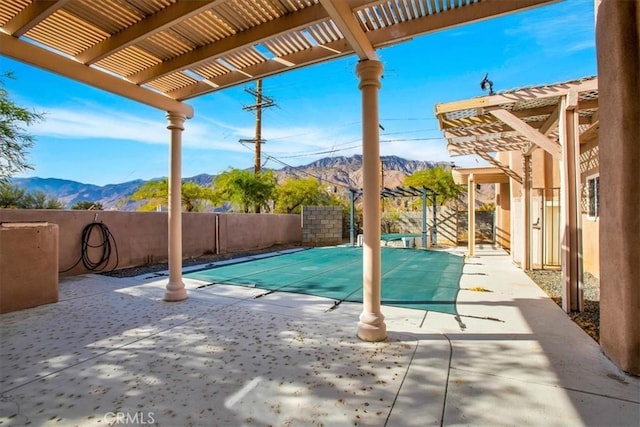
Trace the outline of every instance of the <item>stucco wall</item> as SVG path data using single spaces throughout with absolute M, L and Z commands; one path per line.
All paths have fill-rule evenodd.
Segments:
M 9 223 L 0 224 L 0 313 L 9 312 L 58 301 L 58 225 L 43 222 L 41 223 Z
M 59 267 L 61 271 L 70 268 L 80 257 L 83 228 L 96 221 L 107 226 L 115 241 L 118 253 L 118 268 L 123 268 L 167 260 L 168 234 L 168 220 L 166 212 L 65 211 L 51 210 L 20 210 L 0 209 L 0 222 L 21 222 L 44 221 L 59 225 Z M 182 221 L 183 235 L 183 254 L 184 258 L 197 256 L 207 253 L 216 253 L 219 241 L 219 253 L 265 248 L 275 244 L 289 243 L 293 244 L 302 242 L 302 233 L 299 215 L 183 213 Z M 81 263 L 64 274 L 68 275 L 81 274 L 89 271 Z M 93 244 L 101 241 L 97 228 L 90 239 Z M 216 216 L 220 225 L 220 234 L 216 240 Z M 98 257 L 97 250 L 93 249 L 88 252 L 94 258 Z M 110 269 L 115 263 L 115 252 L 108 266 Z M 3 250 L 2 257 L 11 257 L 11 253 Z
M 277 243 L 300 243 L 302 239 L 302 228 L 300 215 L 276 214 L 225 214 L 219 216 L 220 226 L 220 249 L 221 253 L 264 248 Z
M 496 223 L 495 232 L 496 243 L 505 249 L 510 251 L 511 243 L 511 206 L 510 187 L 508 183 L 496 184 L 497 190 L 498 188 L 496 199 Z
M 588 218 L 586 215 L 582 215 L 582 241 L 583 263 L 583 270 L 599 278 L 600 274 L 599 255 L 600 255 L 599 246 L 599 219 Z
M 599 259 L 599 248 L 600 244 L 599 233 L 599 217 L 588 217 L 588 194 L 586 182 L 588 178 L 598 176 L 600 171 L 599 164 L 599 147 L 597 133 L 593 133 L 589 139 L 581 140 L 580 155 L 580 165 L 581 187 L 582 196 L 581 205 L 582 217 L 581 215 L 582 235 L 583 270 L 592 274 L 597 277 L 600 277 Z
M 640 228 L 640 216 L 637 211 L 640 204 L 640 180 L 637 175 L 640 168 L 640 100 L 638 96 L 640 60 L 640 3 L 636 1 L 603 0 L 598 8 L 598 20 L 596 26 L 596 35 L 599 83 L 600 141 L 599 157 L 601 198 L 600 225 L 600 342 L 604 353 L 622 369 L 640 376 L 640 282 L 638 278 L 638 261 L 640 257 L 640 240 L 637 232 Z

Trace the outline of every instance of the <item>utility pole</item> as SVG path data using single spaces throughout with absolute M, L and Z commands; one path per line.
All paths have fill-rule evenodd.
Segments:
M 274 100 L 262 94 L 262 80 L 258 79 L 256 82 L 256 89 L 249 88 L 245 88 L 244 91 L 254 96 L 256 100 L 254 105 L 243 106 L 243 110 L 248 111 L 255 111 L 256 116 L 255 133 L 255 137 L 253 140 L 241 139 L 240 142 L 248 142 L 253 141 L 255 145 L 254 166 L 254 172 L 257 176 L 261 170 L 261 144 L 265 143 L 266 141 L 262 139 L 261 133 L 262 121 L 262 110 L 265 108 L 271 107 L 276 105 Z
M 262 121 L 262 109 L 274 106 L 275 104 L 274 100 L 262 94 L 262 80 L 258 79 L 256 82 L 256 89 L 245 88 L 244 91 L 254 96 L 256 100 L 254 105 L 243 106 L 243 110 L 248 111 L 256 111 L 255 137 L 253 140 L 255 147 L 254 162 L 254 173 L 256 177 L 260 174 L 262 165 L 261 160 L 261 144 L 265 143 L 266 141 L 262 139 L 261 133 Z M 260 206 L 258 203 L 255 207 L 255 213 L 260 213 Z M 252 141 L 252 140 L 242 139 L 239 142 L 243 143 Z

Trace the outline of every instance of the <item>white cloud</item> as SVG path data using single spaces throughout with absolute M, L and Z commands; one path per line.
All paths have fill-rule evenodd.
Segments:
M 505 29 L 505 35 L 510 36 L 532 38 L 539 47 L 550 53 L 559 53 L 558 46 L 562 46 L 561 52 L 573 52 L 588 49 L 595 47 L 593 0 L 571 0 L 560 4 L 543 7 L 523 16 L 514 27 Z
M 133 141 L 138 143 L 167 145 L 171 138 L 165 122 L 160 114 L 158 120 L 140 117 L 101 107 L 85 105 L 83 109 L 55 108 L 44 107 L 37 110 L 46 111 L 45 120 L 31 127 L 29 131 L 38 136 L 45 137 L 73 139 L 99 139 Z M 209 119 L 199 120 L 186 120 L 183 141 L 183 147 L 241 152 L 246 150 L 239 143 L 239 139 L 253 139 L 255 135 L 255 126 L 236 126 Z M 327 142 L 327 131 L 316 127 L 293 126 L 295 127 L 264 127 L 263 138 L 268 140 L 273 151 L 280 153 L 303 150 L 314 150 L 325 147 Z
M 171 136 L 166 128 L 166 122 L 160 118 L 156 120 L 138 117 L 102 107 L 86 106 L 85 109 L 41 108 L 47 112 L 46 119 L 31 128 L 31 132 L 39 136 L 73 139 L 98 139 L 132 141 L 140 143 L 168 145 Z M 279 167 L 277 160 L 293 165 L 305 164 L 323 157 L 340 156 L 349 156 L 362 153 L 360 129 L 356 122 L 341 126 L 322 126 L 318 125 L 302 126 L 264 126 L 262 133 L 263 137 L 267 142 L 263 147 L 264 159 L 277 163 L 271 167 Z M 251 141 L 244 145 L 239 143 L 240 139 L 253 140 L 255 132 L 254 126 L 238 126 L 206 118 L 186 121 L 183 137 L 183 147 L 241 153 L 254 150 Z M 431 139 L 424 141 L 401 141 L 384 142 L 388 138 L 382 134 L 380 147 L 381 155 L 395 155 L 409 159 L 435 161 L 455 162 L 459 166 L 475 166 L 475 160 L 466 161 L 458 157 L 453 158 L 447 153 L 445 140 Z

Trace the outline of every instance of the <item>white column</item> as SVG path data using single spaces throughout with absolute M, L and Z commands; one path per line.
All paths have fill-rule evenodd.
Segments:
M 360 339 L 367 341 L 383 341 L 386 337 L 386 326 L 381 309 L 381 259 L 380 236 L 380 191 L 381 177 L 379 173 L 379 128 L 378 91 L 381 86 L 380 79 L 383 68 L 381 62 L 374 60 L 365 60 L 358 63 L 356 71 L 360 79 L 359 87 L 362 92 L 363 150 L 363 311 L 360 316 L 357 334 Z
M 475 185 L 474 174 L 470 173 L 468 176 L 468 249 L 467 254 L 469 257 L 474 256 L 475 250 Z
M 182 132 L 184 128 L 185 115 L 168 111 L 167 116 L 168 124 L 167 129 L 171 131 L 169 185 L 168 240 L 169 247 L 168 250 L 169 281 L 166 287 L 164 301 L 180 301 L 187 298 L 187 293 L 182 278 L 182 226 L 181 217 L 182 213 L 181 182 L 181 152 Z

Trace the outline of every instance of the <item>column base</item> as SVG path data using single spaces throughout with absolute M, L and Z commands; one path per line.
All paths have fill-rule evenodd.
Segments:
M 164 301 L 173 302 L 185 300 L 187 297 L 187 292 L 184 283 L 181 281 L 177 282 L 170 282 L 166 285 L 166 289 L 164 299 Z
M 387 338 L 386 325 L 384 321 L 384 315 L 381 313 L 371 313 L 363 311 L 360 316 L 360 320 L 358 324 L 357 335 L 362 341 L 374 342 L 383 341 Z

